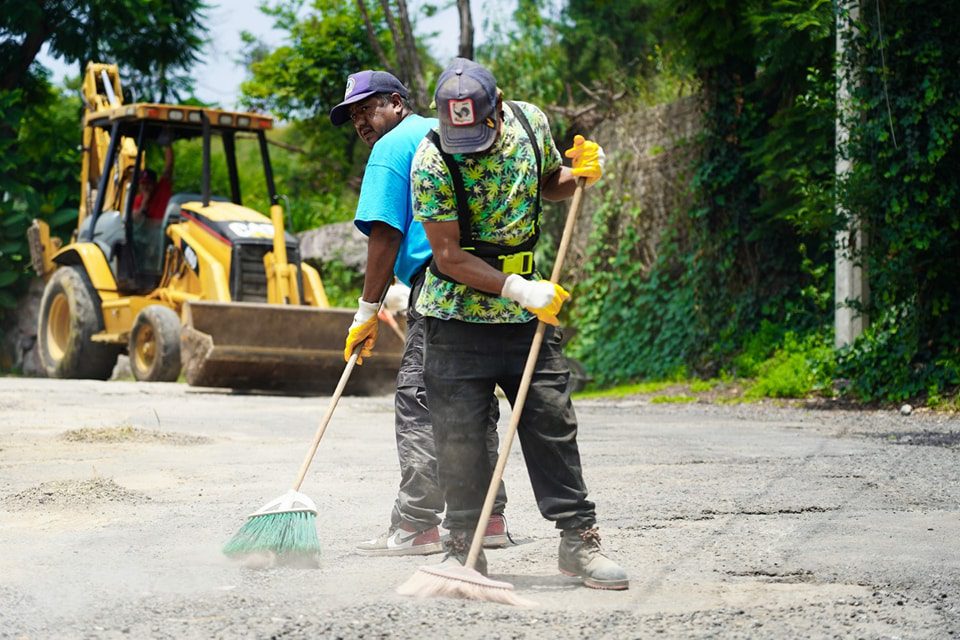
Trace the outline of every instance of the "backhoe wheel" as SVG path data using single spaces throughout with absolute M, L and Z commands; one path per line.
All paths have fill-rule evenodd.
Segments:
M 168 382 L 177 380 L 181 369 L 180 340 L 181 327 L 178 314 L 169 308 L 161 305 L 152 305 L 142 309 L 135 319 L 129 338 L 129 354 L 131 370 L 135 379 L 142 381 Z
M 62 378 L 85 378 L 105 380 L 111 376 L 121 347 L 117 345 L 92 342 L 90 337 L 104 330 L 100 309 L 100 298 L 82 270 L 76 267 L 62 267 L 55 270 L 45 288 L 41 301 L 38 332 L 39 353 L 42 365 L 49 377 Z

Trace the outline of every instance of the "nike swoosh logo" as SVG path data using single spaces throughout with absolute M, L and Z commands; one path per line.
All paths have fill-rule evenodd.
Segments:
M 399 546 L 407 543 L 414 539 L 420 532 L 414 532 L 404 538 L 399 531 L 394 535 L 396 536 L 390 538 L 388 542 L 388 547 Z

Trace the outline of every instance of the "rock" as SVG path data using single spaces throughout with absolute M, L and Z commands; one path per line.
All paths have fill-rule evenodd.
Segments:
M 367 238 L 357 230 L 353 222 L 347 222 L 330 224 L 299 234 L 301 259 L 313 262 L 329 262 L 335 260 L 339 260 L 347 266 L 355 268 L 362 273 L 366 269 L 367 249 Z
M 120 354 L 118 357 L 117 362 L 111 375 L 110 380 L 123 380 L 127 381 L 134 380 L 128 356 L 124 354 Z
M 45 375 L 41 365 L 37 349 L 37 327 L 40 304 L 45 283 L 39 278 L 34 278 L 30 283 L 26 294 L 20 298 L 16 307 L 6 318 L 0 333 L 2 340 L 0 347 L 0 370 L 17 370 L 25 376 L 40 377 Z

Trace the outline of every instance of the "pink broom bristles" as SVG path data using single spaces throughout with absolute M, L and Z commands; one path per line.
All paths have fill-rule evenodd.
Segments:
M 436 566 L 422 566 L 404 583 L 397 588 L 397 594 L 420 598 L 443 597 L 492 602 L 516 606 L 527 607 L 536 606 L 536 603 L 517 595 L 512 584 L 487 578 L 477 571 L 457 564 L 444 563 Z

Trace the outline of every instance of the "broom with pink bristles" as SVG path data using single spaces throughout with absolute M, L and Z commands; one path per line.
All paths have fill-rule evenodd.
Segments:
M 525 365 L 507 432 L 501 443 L 501 447 L 465 564 L 461 566 L 454 563 L 423 566 L 396 590 L 398 594 L 417 597 L 445 597 L 494 602 L 519 606 L 533 606 L 537 603 L 517 595 L 512 584 L 487 578 L 475 569 L 482 545 L 483 534 L 486 529 L 514 438 L 520 421 L 547 325 L 541 321 L 536 330 Z M 567 216 L 560 244 L 550 280 L 555 283 L 559 280 L 564 259 L 571 240 L 576 218 L 582 200 L 585 178 L 578 178 L 576 189 Z

